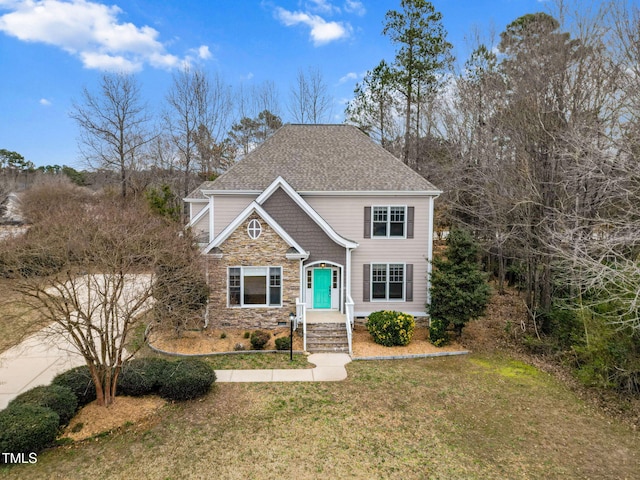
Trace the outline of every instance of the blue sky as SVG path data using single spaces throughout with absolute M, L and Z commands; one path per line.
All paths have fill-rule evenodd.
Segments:
M 61 164 L 84 168 L 77 146 L 78 129 L 69 116 L 72 100 L 79 100 L 83 86 L 94 92 L 104 71 L 134 71 L 141 85 L 143 97 L 151 107 L 159 110 L 174 73 L 186 62 L 217 74 L 232 87 L 259 85 L 268 80 L 278 87 L 283 120 L 288 121 L 286 107 L 290 90 L 299 69 L 317 68 L 335 100 L 332 122 L 342 122 L 345 101 L 351 98 L 355 84 L 382 59 L 393 60 L 394 46 L 381 34 L 385 12 L 400 8 L 400 0 L 0 0 L 0 148 L 16 151 L 37 165 Z M 433 6 L 443 14 L 443 22 L 459 62 L 463 62 L 468 52 L 468 40 L 475 28 L 487 33 L 492 28 L 498 35 L 507 24 L 523 14 L 545 10 L 547 3 L 537 0 L 432 0 Z

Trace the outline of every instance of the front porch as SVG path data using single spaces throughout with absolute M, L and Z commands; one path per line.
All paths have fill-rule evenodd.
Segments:
M 345 314 L 339 311 L 335 310 L 307 310 L 306 314 L 306 318 L 307 324 L 335 323 L 339 323 L 345 325 L 346 320 Z

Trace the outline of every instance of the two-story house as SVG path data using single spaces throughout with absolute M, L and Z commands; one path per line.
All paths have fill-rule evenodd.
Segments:
M 203 183 L 185 199 L 191 209 L 189 225 L 201 240 L 207 261 L 207 274 L 211 288 L 208 323 L 217 327 L 272 328 L 287 321 L 290 312 L 297 312 L 298 320 L 305 321 L 318 313 L 331 313 L 349 323 L 374 311 L 390 309 L 424 317 L 428 299 L 430 263 L 432 255 L 434 200 L 442 192 L 352 125 L 286 125 L 216 180 Z

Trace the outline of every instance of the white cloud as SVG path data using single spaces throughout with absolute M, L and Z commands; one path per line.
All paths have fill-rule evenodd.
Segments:
M 358 76 L 355 72 L 350 72 L 345 75 L 339 79 L 338 84 L 340 85 L 353 80 L 357 80 Z
M 47 107 L 51 106 L 52 104 L 53 103 L 49 100 L 45 98 L 41 98 L 39 101 L 40 105 Z
M 345 0 L 344 7 L 346 12 L 355 14 L 359 16 L 363 16 L 366 12 L 366 8 L 364 7 L 363 3 L 357 0 Z
M 198 54 L 199 58 L 205 60 L 209 59 L 212 55 L 210 51 L 208 46 L 204 45 L 201 45 L 198 49 Z
M 307 8 L 311 10 L 326 14 L 331 14 L 335 12 L 339 12 L 339 9 L 326 0 L 309 0 L 307 3 Z
M 347 38 L 350 34 L 351 28 L 347 23 L 346 25 L 341 22 L 328 22 L 319 16 L 301 12 L 292 12 L 276 6 L 276 14 L 279 20 L 286 26 L 294 26 L 299 24 L 303 24 L 310 27 L 310 36 L 315 46 L 326 44 L 336 40 Z
M 80 58 L 86 68 L 126 71 L 130 72 L 139 70 L 146 64 L 159 68 L 173 68 L 181 63 L 180 59 L 166 52 L 165 45 L 158 40 L 159 32 L 148 26 L 139 27 L 131 23 L 121 23 L 117 17 L 124 12 L 117 6 L 109 6 L 86 0 L 25 0 L 21 2 L 0 0 L 0 5 L 12 11 L 0 16 L 0 30 L 23 41 L 41 43 L 52 45 Z

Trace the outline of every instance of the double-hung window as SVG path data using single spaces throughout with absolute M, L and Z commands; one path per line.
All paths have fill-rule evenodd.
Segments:
M 228 270 L 228 302 L 230 306 L 281 306 L 282 302 L 282 267 L 230 267 Z
M 372 209 L 372 238 L 402 238 L 406 236 L 406 206 L 374 206 Z
M 371 264 L 371 296 L 372 300 L 404 300 L 405 284 L 405 264 Z

